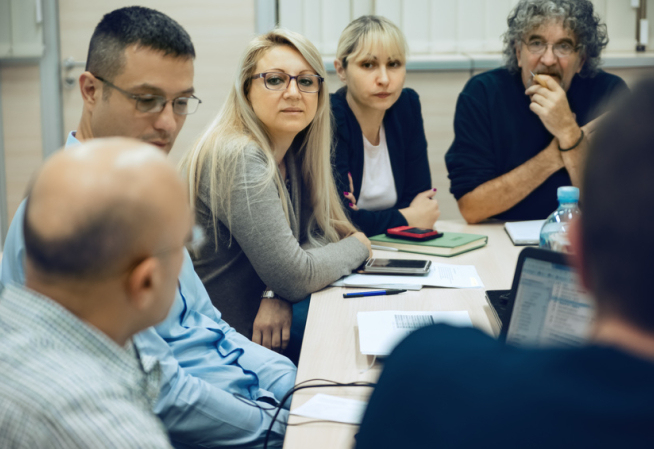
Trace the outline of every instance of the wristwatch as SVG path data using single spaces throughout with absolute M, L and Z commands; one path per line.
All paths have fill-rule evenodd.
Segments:
M 266 289 L 262 294 L 262 298 L 272 299 L 276 297 L 276 295 L 273 290 L 269 289 Z

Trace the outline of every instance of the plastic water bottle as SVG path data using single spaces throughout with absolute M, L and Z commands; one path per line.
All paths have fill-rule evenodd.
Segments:
M 567 186 L 557 188 L 557 195 L 559 206 L 546 220 L 541 230 L 539 247 L 559 252 L 571 253 L 570 243 L 568 235 L 570 223 L 581 213 L 578 207 L 579 195 L 579 190 L 577 187 Z

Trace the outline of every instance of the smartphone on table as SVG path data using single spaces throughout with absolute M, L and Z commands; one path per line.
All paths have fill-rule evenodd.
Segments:
M 392 259 L 370 258 L 365 264 L 359 272 L 363 274 L 384 274 L 407 275 L 424 275 L 428 274 L 431 266 L 431 261 L 427 260 L 407 259 Z
M 443 234 L 435 230 L 426 228 L 421 228 L 409 226 L 402 226 L 398 227 L 387 229 L 386 234 L 387 237 L 418 241 L 426 241 L 438 238 L 443 236 Z

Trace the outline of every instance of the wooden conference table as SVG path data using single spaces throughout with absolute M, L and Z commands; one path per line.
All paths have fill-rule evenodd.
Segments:
M 408 253 L 374 250 L 375 257 L 398 258 L 430 258 L 436 262 L 475 266 L 484 285 L 483 289 L 454 289 L 424 288 L 420 291 L 410 291 L 399 295 L 344 299 L 341 294 L 366 289 L 331 287 L 312 295 L 311 302 L 298 370 L 296 383 L 315 378 L 326 379 L 346 383 L 357 381 L 375 382 L 380 375 L 381 365 L 377 362 L 368 370 L 373 357 L 360 355 L 356 316 L 359 311 L 394 310 L 413 311 L 444 311 L 467 310 L 475 327 L 491 335 L 498 335 L 499 329 L 485 300 L 485 290 L 510 288 L 518 255 L 522 248 L 514 246 L 503 228 L 503 223 L 468 225 L 461 221 L 438 221 L 438 231 L 462 232 L 487 235 L 490 239 L 485 247 L 450 258 L 434 257 Z M 307 418 L 291 415 L 284 445 L 285 449 L 327 448 L 332 449 L 350 448 L 354 446 L 354 436 L 358 428 L 353 425 L 328 422 L 309 423 L 297 426 L 291 424 L 313 421 Z M 304 390 L 295 393 L 290 410 L 303 404 L 316 394 L 321 393 L 366 401 L 373 389 L 365 387 L 330 387 Z

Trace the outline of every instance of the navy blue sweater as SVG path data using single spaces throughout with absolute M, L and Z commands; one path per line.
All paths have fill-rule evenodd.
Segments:
M 353 223 L 369 236 L 383 233 L 389 228 L 407 225 L 407 221 L 398 209 L 407 208 L 416 195 L 431 188 L 431 179 L 427 151 L 427 146 L 418 94 L 413 90 L 405 88 L 396 103 L 387 110 L 383 120 L 394 181 L 397 194 L 397 201 L 393 208 L 380 211 L 356 210 L 349 209 L 349 201 L 341 194 L 349 190 L 348 171 L 353 179 L 354 195 L 357 199 L 360 194 L 363 176 L 364 159 L 363 135 L 360 125 L 346 101 L 346 88 L 342 88 L 335 93 L 330 95 L 332 112 L 335 120 L 334 174 L 338 190 Z
M 445 325 L 436 325 L 416 331 L 400 344 L 389 357 L 371 398 L 357 437 L 357 449 L 412 448 L 495 448 L 603 448 L 654 447 L 654 363 L 606 346 L 593 346 L 571 349 L 521 349 L 504 345 L 477 330 L 456 328 Z
M 505 67 L 478 74 L 469 80 L 458 98 L 454 122 L 455 139 L 445 157 L 451 183 L 451 192 L 457 200 L 480 185 L 504 174 L 523 164 L 547 147 L 553 138 L 538 116 L 529 109 L 530 99 L 526 94 L 520 73 L 510 73 Z M 589 78 L 574 77 L 567 95 L 572 112 L 576 114 L 577 123 L 582 126 L 596 118 L 606 111 L 608 103 L 617 95 L 627 90 L 626 83 L 619 77 L 600 71 L 596 76 Z M 510 209 L 495 217 L 504 220 L 528 220 L 545 218 L 558 207 L 556 191 L 559 186 L 572 185 L 568 172 L 563 168 L 552 175 L 523 200 Z

